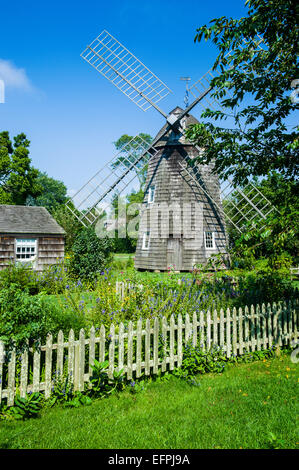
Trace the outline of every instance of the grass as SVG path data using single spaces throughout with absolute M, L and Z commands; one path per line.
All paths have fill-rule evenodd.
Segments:
M 41 417 L 23 422 L 5 421 L 0 424 L 0 448 L 85 449 L 89 448 L 106 449 L 156 449 L 227 448 L 231 449 L 248 448 L 296 448 L 299 439 L 296 430 L 296 417 L 298 410 L 296 399 L 298 376 L 298 366 L 292 363 L 288 354 L 274 359 L 247 364 L 230 365 L 222 375 L 208 374 L 200 377 L 200 386 L 194 386 L 173 377 L 167 382 L 152 382 L 139 394 L 133 395 L 126 391 L 104 400 L 95 400 L 91 406 L 74 409 L 65 409 L 59 406 L 43 412 Z

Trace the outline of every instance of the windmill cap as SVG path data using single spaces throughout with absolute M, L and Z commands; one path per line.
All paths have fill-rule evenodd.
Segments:
M 155 139 L 159 139 L 158 140 L 154 147 L 164 146 L 168 144 L 174 145 L 175 141 L 170 137 L 176 133 L 171 128 L 164 137 L 163 135 L 167 127 L 174 122 L 175 122 L 178 117 L 184 110 L 178 106 L 169 113 L 167 120 L 168 121 L 160 130 L 156 135 Z M 189 114 L 187 114 L 181 119 L 180 123 L 183 128 L 184 129 L 192 124 L 198 124 L 199 122 L 195 117 Z M 180 144 L 188 145 L 192 145 L 188 142 L 187 142 L 183 135 L 177 140 Z M 163 136 L 163 137 L 160 140 L 160 136 Z

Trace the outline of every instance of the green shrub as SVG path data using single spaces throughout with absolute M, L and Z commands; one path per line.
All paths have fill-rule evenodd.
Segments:
M 112 256 L 113 241 L 107 237 L 103 238 L 98 238 L 93 228 L 89 227 L 83 229 L 76 237 L 73 247 L 73 255 L 70 261 L 70 268 L 72 273 L 78 278 L 85 280 L 94 280 L 100 272 L 111 262 Z
M 38 282 L 36 278 L 36 274 L 32 268 L 31 264 L 15 263 L 11 263 L 8 267 L 0 272 L 0 289 L 7 289 L 13 284 L 20 289 L 28 289 L 30 294 L 35 294 L 39 292 L 39 287 Z
M 11 283 L 10 287 L 0 290 L 0 339 L 8 344 L 15 342 L 16 346 L 20 348 L 28 341 L 31 342 L 40 338 L 44 339 L 46 335 L 46 320 L 49 307 L 44 301 L 42 295 L 31 296 L 27 290 L 20 290 L 19 286 Z

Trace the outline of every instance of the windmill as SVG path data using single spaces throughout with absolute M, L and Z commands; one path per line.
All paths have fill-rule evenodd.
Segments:
M 175 270 L 190 270 L 196 263 L 206 261 L 212 254 L 224 252 L 227 241 L 226 226 L 227 222 L 239 232 L 246 221 L 252 223 L 265 219 L 274 208 L 259 190 L 250 182 L 247 186 L 235 187 L 229 179 L 221 183 L 213 171 L 213 164 L 205 165 L 197 165 L 195 158 L 202 150 L 187 142 L 184 136 L 184 130 L 190 123 L 199 122 L 189 113 L 196 105 L 208 100 L 209 106 L 213 106 L 208 97 L 212 89 L 210 85 L 213 74 L 212 68 L 199 80 L 189 88 L 186 76 L 186 99 L 190 92 L 194 98 L 190 105 L 185 99 L 186 106 L 184 110 L 178 106 L 169 113 L 165 113 L 157 104 L 172 91 L 124 46 L 105 30 L 81 53 L 82 58 L 106 78 L 140 108 L 144 111 L 153 107 L 167 121 L 149 146 L 139 135 L 135 137 L 85 184 L 67 203 L 67 208 L 85 225 L 96 224 L 110 204 L 110 199 L 115 192 L 122 193 L 132 182 L 144 167 L 148 166 L 144 200 L 140 213 L 139 235 L 135 259 L 135 268 L 151 270 L 165 270 L 170 264 L 175 266 Z M 223 211 L 223 203 L 227 203 L 227 211 Z M 217 101 L 212 97 L 212 103 L 218 105 Z M 235 204 L 236 193 L 239 203 Z

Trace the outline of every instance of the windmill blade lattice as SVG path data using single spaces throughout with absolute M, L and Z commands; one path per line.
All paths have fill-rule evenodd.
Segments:
M 86 226 L 95 223 L 102 216 L 103 212 L 110 204 L 109 197 L 112 197 L 113 191 L 117 191 L 120 195 L 134 180 L 147 164 L 149 160 L 157 151 L 152 147 L 143 139 L 139 136 L 135 136 L 100 170 L 67 202 L 67 206 L 72 213 Z
M 140 108 L 145 111 L 152 106 L 161 111 L 156 105 L 159 101 L 169 94 L 171 90 L 154 74 L 126 48 L 110 34 L 105 30 L 82 52 L 81 56 L 100 73 L 122 92 Z

